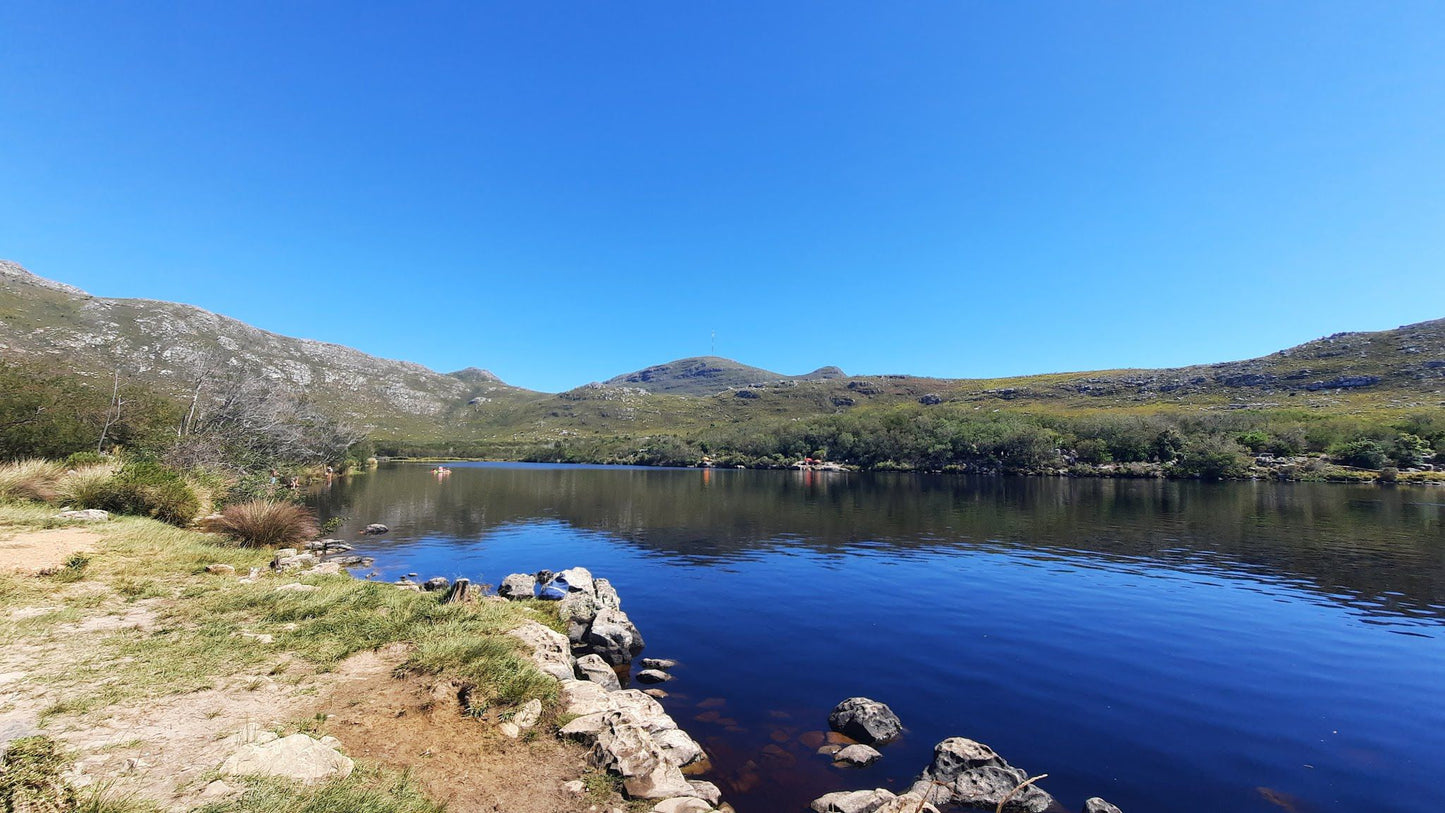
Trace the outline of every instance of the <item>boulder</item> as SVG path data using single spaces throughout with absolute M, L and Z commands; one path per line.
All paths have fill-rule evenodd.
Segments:
M 697 797 L 672 797 L 658 803 L 651 809 L 651 813 L 708 813 L 713 810 L 712 805 Z
M 387 525 L 379 523 L 373 523 L 367 525 L 362 532 L 365 535 L 379 535 L 388 533 L 390 529 Z
M 594 654 L 588 654 L 577 659 L 576 664 L 577 675 L 582 679 L 595 683 L 610 691 L 616 691 L 621 689 L 620 681 L 615 670 L 599 656 Z
M 689 765 L 703 758 L 705 753 L 701 746 L 687 733 L 677 728 L 673 728 L 652 733 L 652 738 L 662 752 L 664 758 L 680 767 Z
M 1011 792 L 1029 778 L 1025 772 L 1011 766 L 988 746 L 966 738 L 950 738 L 936 745 L 933 761 L 911 788 L 911 792 L 941 806 L 952 804 L 968 807 L 996 808 L 1008 796 L 1002 810 L 1012 813 L 1042 813 L 1054 804 L 1053 797 L 1036 786 L 1029 786 L 1009 797 Z
M 812 801 L 811 808 L 818 813 L 874 813 L 897 797 L 892 793 L 884 788 L 869 790 L 844 791 L 827 794 Z
M 876 809 L 873 813 L 940 813 L 939 809 L 932 804 L 927 803 L 923 798 L 910 792 L 898 796 Z
M 219 772 L 225 775 L 252 775 L 275 776 L 310 784 L 314 784 L 334 779 L 343 779 L 350 775 L 354 767 L 353 761 L 332 748 L 304 734 L 296 734 L 266 742 L 244 744 L 222 762 Z
M 450 586 L 450 581 L 444 577 L 435 577 L 422 582 L 422 589 L 429 592 L 438 591 L 446 591 Z
M 535 597 L 536 577 L 529 574 L 516 573 L 506 576 L 498 590 L 499 595 L 510 600 L 529 599 Z
M 879 751 L 867 745 L 861 744 L 853 744 L 834 752 L 833 756 L 834 762 L 860 767 L 868 765 L 880 759 L 882 755 Z
M 599 601 L 602 605 L 615 610 L 620 610 L 621 601 L 620 597 L 607 578 L 594 578 L 594 584 L 596 596 Z
M 644 658 L 640 660 L 640 665 L 645 669 L 669 670 L 675 667 L 679 663 L 675 660 L 658 658 Z
M 645 645 L 641 634 L 623 611 L 603 607 L 598 612 L 583 636 L 582 645 L 613 665 L 627 664 L 642 651 Z
M 693 789 L 695 796 L 706 801 L 711 805 L 716 806 L 721 802 L 721 790 L 714 784 L 710 782 L 701 780 L 688 780 L 689 784 Z
M 582 643 L 587 630 L 599 612 L 603 607 L 595 596 L 588 593 L 578 591 L 567 594 L 558 604 L 558 614 L 565 626 L 569 640 L 577 644 Z
M 655 669 L 644 669 L 637 674 L 636 678 L 639 682 L 653 684 L 666 682 L 673 679 L 673 675 L 661 670 Z
M 901 721 L 886 704 L 863 697 L 852 697 L 841 702 L 829 715 L 829 724 L 833 730 L 866 744 L 883 744 L 895 740 L 902 732 Z
M 595 767 L 611 770 L 622 777 L 624 790 L 631 798 L 658 799 L 691 795 L 692 789 L 678 766 L 665 758 L 649 733 L 626 712 L 609 712 L 603 722 L 603 726 L 588 757 Z
M 569 592 L 583 592 L 595 597 L 597 593 L 593 576 L 587 569 L 580 567 L 573 567 L 557 573 L 553 578 L 552 583 L 557 584 L 566 584 Z
M 575 681 L 570 644 L 565 636 L 538 622 L 529 621 L 509 631 L 508 634 L 521 641 L 530 649 L 530 659 L 539 670 L 562 681 Z
M 1093 797 L 1085 801 L 1083 813 L 1123 813 L 1118 807 L 1098 797 Z

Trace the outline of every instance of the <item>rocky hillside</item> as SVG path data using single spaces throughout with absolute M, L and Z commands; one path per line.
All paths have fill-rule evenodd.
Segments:
M 450 415 L 532 395 L 474 367 L 446 376 L 414 363 L 377 358 L 340 345 L 282 336 L 192 306 L 141 299 L 109 299 L 92 296 L 80 289 L 38 277 L 15 263 L 0 260 L 0 352 L 7 361 L 33 361 L 54 369 L 69 368 L 79 377 L 107 379 L 118 369 L 123 378 L 153 385 L 164 392 L 183 393 L 193 387 L 198 376 L 252 375 L 310 399 L 337 414 L 385 436 L 427 436 Z
M 707 356 L 681 359 L 618 376 L 603 382 L 604 386 L 641 388 L 651 393 L 700 396 L 711 395 L 727 390 L 786 381 L 814 381 L 844 378 L 845 374 L 840 368 L 828 366 L 800 376 L 788 376 L 716 356 Z

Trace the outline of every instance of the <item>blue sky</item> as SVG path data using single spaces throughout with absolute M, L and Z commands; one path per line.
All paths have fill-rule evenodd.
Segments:
M 789 374 L 835 363 L 850 372 L 980 376 L 1131 366 L 1163 366 L 1251 357 L 1338 330 L 1380 329 L 1445 315 L 1445 4 L 1294 2 L 551 3 L 46 2 L 0 3 L 0 256 L 97 294 L 185 301 L 285 334 L 328 340 L 444 370 L 480 365 L 519 385 L 554 391 L 677 357 L 716 353 Z

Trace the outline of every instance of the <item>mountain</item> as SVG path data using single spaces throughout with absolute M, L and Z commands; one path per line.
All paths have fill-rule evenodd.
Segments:
M 37 362 L 102 384 L 119 368 L 123 377 L 178 395 L 186 394 L 200 374 L 255 376 L 316 402 L 320 407 L 371 430 L 373 437 L 447 454 L 455 448 L 483 449 L 501 455 L 543 444 L 595 439 L 629 442 L 661 434 L 688 435 L 719 427 L 774 423 L 850 411 L 894 408 L 1069 414 L 1253 410 L 1323 415 L 1387 411 L 1397 413 L 1445 406 L 1445 318 L 1383 331 L 1336 334 L 1256 359 L 1167 369 L 1055 373 L 999 379 L 948 379 L 901 375 L 848 376 L 833 366 L 794 377 L 712 356 L 675 360 L 553 395 L 509 386 L 488 371 L 473 367 L 444 375 L 410 362 L 381 359 L 338 345 L 277 335 L 191 306 L 147 300 L 97 298 L 71 286 L 37 277 L 14 263 L 0 262 L 0 359 Z
M 198 376 L 252 375 L 298 395 L 305 395 L 335 414 L 388 437 L 429 437 L 448 416 L 490 401 L 523 400 L 536 394 L 505 384 L 488 372 L 472 368 L 447 376 L 410 362 L 381 359 L 344 346 L 282 336 L 188 305 L 140 299 L 110 299 L 92 296 L 75 287 L 40 278 L 13 262 L 0 261 L 0 351 L 6 361 L 32 361 L 53 368 L 69 368 L 78 377 L 102 381 L 119 369 L 122 378 L 149 384 L 164 392 L 179 394 L 191 389 Z
M 699 396 L 710 395 L 728 390 L 792 380 L 797 381 L 812 381 L 842 378 L 846 375 L 837 367 L 824 367 L 800 376 L 788 376 L 716 356 L 706 356 L 681 359 L 618 376 L 603 382 L 604 386 L 617 387 L 638 387 L 653 393 Z

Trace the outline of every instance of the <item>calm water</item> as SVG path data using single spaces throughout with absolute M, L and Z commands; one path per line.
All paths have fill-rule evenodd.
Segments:
M 1043 784 L 1071 812 L 1097 794 L 1133 813 L 1148 811 L 1406 811 L 1445 810 L 1445 490 L 1260 483 L 1197 483 L 458 464 L 441 482 L 424 466 L 396 466 L 336 484 L 318 498 L 324 515 L 345 516 L 348 539 L 368 522 L 386 522 L 393 533 L 358 544 L 388 579 L 411 571 L 498 583 L 505 574 L 580 565 L 612 580 L 648 643 L 646 655 L 680 659 L 665 707 L 711 751 L 711 775 L 741 812 L 802 811 L 820 792 L 867 787 L 903 788 L 929 761 L 933 744 L 951 735 L 983 740 L 1030 774 L 1049 773 Z M 839 771 L 798 739 L 823 728 L 832 706 L 853 694 L 887 701 L 908 729 L 869 769 Z

